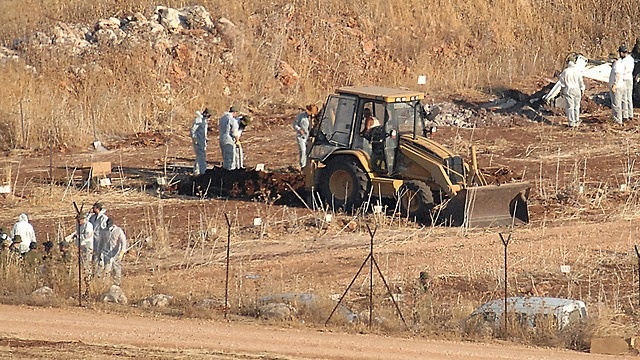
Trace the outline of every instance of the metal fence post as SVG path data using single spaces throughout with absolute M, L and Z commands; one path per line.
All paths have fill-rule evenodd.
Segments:
M 227 245 L 226 254 L 226 264 L 225 287 L 225 293 L 224 314 L 224 318 L 227 319 L 229 307 L 228 298 L 229 273 L 230 257 L 230 250 L 231 228 L 231 223 L 227 214 L 224 214 L 228 229 Z
M 80 244 L 80 221 L 78 216 L 82 214 L 82 209 L 83 211 L 84 203 L 79 209 L 75 202 L 72 203 L 76 212 L 76 241 L 77 245 L 78 275 L 78 302 L 79 306 L 82 306 L 82 289 L 81 291 L 82 277 L 81 253 Z
M 638 300 L 640 306 L 640 251 L 637 245 L 634 245 L 634 247 L 638 260 Z
M 504 324 L 505 336 L 508 328 L 508 313 L 507 309 L 508 287 L 507 283 L 508 279 L 508 246 L 511 240 L 512 234 L 510 233 L 506 239 L 504 237 L 502 233 L 499 233 L 499 236 L 503 244 L 504 248 L 504 310 L 503 314 L 504 318 Z
M 370 249 L 369 253 L 350 283 L 331 312 L 325 323 L 326 326 L 356 280 L 366 264 L 369 262 L 370 268 L 369 277 L 370 275 L 369 304 L 369 321 L 368 325 L 371 329 L 373 314 L 373 268 L 375 267 L 391 299 L 400 318 L 408 329 L 409 327 L 405 320 L 397 302 L 393 296 L 392 292 L 381 270 L 378 265 L 374 255 L 374 239 L 377 227 L 372 231 L 369 225 L 367 223 L 367 228 L 370 235 Z

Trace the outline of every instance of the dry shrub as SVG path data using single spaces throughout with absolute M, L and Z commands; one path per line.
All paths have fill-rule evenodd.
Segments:
M 25 263 L 19 255 L 11 256 L 6 264 L 0 268 L 0 275 L 3 279 L 0 283 L 0 294 L 6 297 L 5 300 L 9 302 L 27 303 L 36 305 L 40 305 L 57 301 L 63 301 L 73 296 L 77 296 L 77 267 L 72 260 L 65 262 L 60 260 L 59 254 L 54 254 L 54 259 L 32 266 Z M 44 299 L 32 296 L 30 293 L 46 285 L 53 290 L 53 297 Z

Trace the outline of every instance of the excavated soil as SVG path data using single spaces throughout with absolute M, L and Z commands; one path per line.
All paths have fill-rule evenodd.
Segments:
M 207 170 L 204 174 L 181 181 L 178 191 L 181 194 L 196 196 L 220 197 L 225 196 L 238 199 L 265 201 L 271 202 L 277 205 L 283 205 L 299 203 L 299 194 L 304 186 L 304 177 L 299 173 L 293 173 L 262 171 L 258 171 L 251 169 L 238 169 L 229 171 L 217 166 Z

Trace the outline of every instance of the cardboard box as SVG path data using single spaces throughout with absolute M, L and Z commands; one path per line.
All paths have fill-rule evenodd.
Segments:
M 96 186 L 107 186 L 111 185 L 110 176 L 112 172 L 111 169 L 112 169 L 111 162 L 92 162 L 83 164 L 82 170 L 82 174 L 83 184 L 88 184 L 89 188 Z

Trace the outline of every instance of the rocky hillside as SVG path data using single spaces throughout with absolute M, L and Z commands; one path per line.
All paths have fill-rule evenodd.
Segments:
M 232 103 L 261 116 L 292 111 L 303 103 L 318 102 L 334 87 L 349 84 L 377 84 L 417 88 L 416 77 L 425 74 L 429 82 L 420 89 L 444 97 L 472 91 L 494 91 L 524 83 L 532 76 L 548 76 L 561 67 L 567 52 L 575 50 L 599 57 L 622 42 L 631 42 L 640 12 L 629 0 L 605 5 L 603 1 L 539 2 L 528 0 L 470 3 L 450 0 L 403 4 L 379 0 L 335 2 L 275 1 L 267 3 L 252 1 L 227 2 L 215 0 L 201 1 L 202 5 L 181 7 L 171 0 L 161 6 L 142 1 L 105 0 L 88 3 L 71 0 L 62 5 L 50 0 L 0 3 L 0 18 L 5 25 L 0 32 L 0 60 L 6 85 L 0 91 L 0 143 L 5 148 L 84 144 L 99 137 L 154 130 L 183 132 L 196 109 L 207 105 L 219 114 Z

